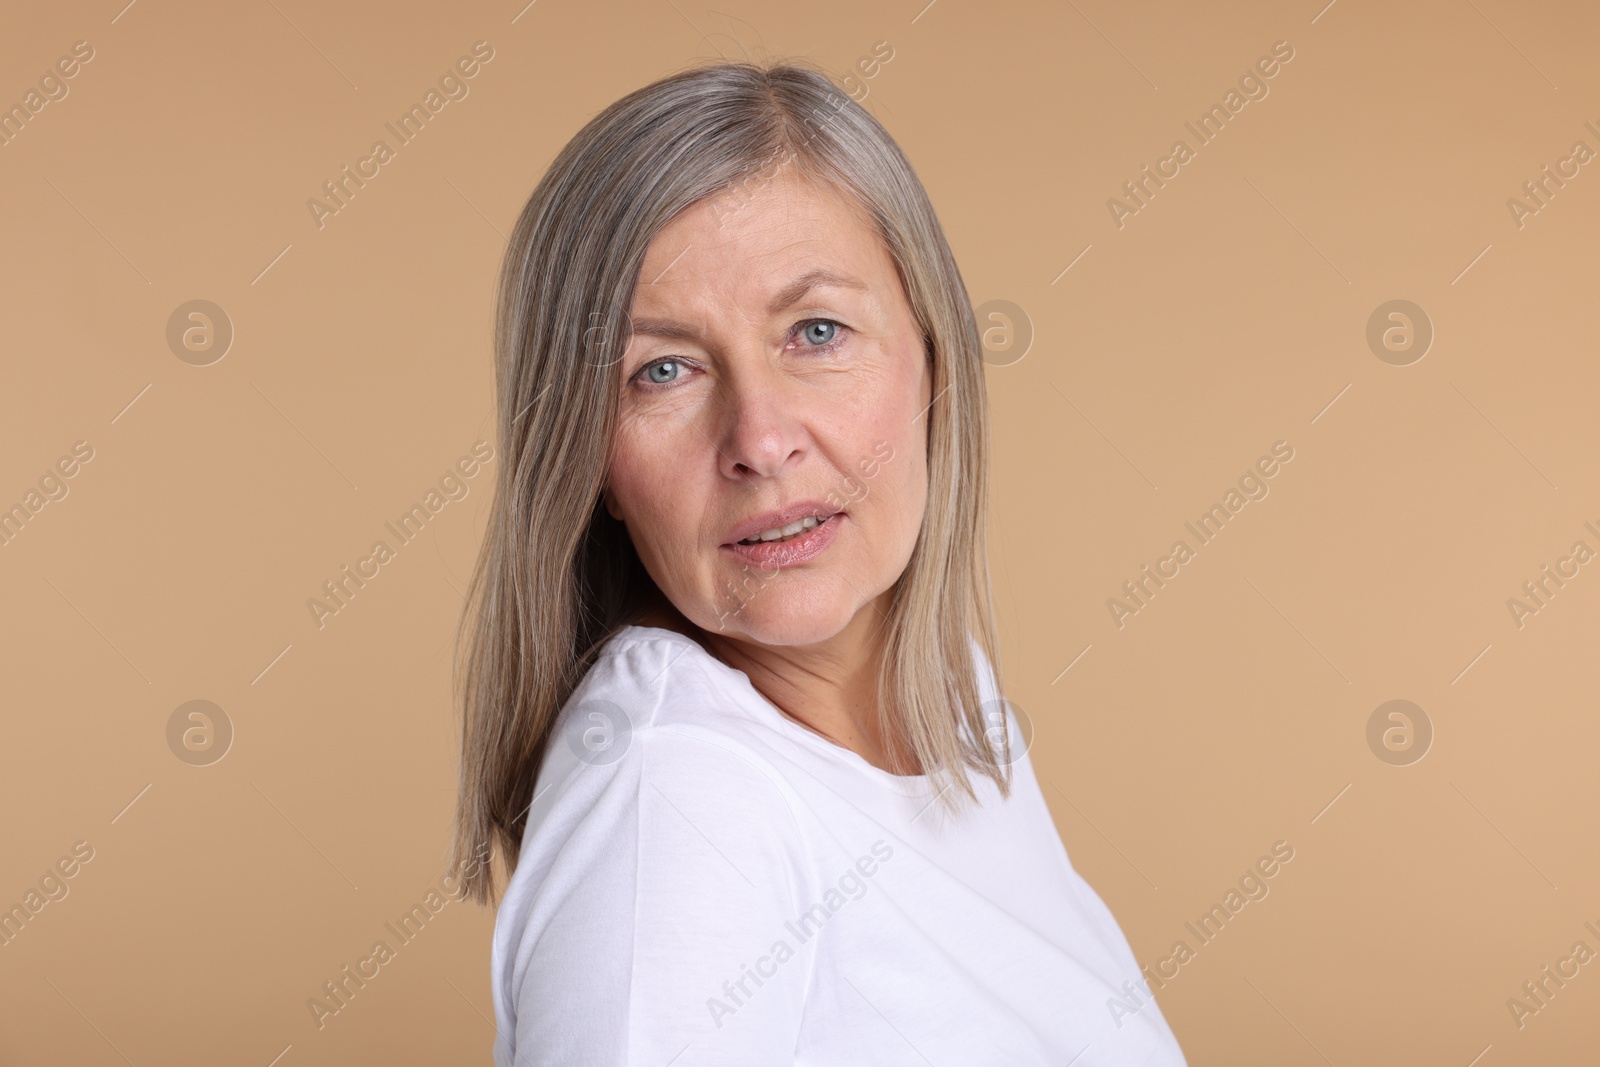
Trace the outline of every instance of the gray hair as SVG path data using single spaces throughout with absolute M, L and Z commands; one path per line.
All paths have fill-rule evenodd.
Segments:
M 995 693 L 1002 693 L 985 544 L 987 423 L 980 341 L 970 300 L 932 204 L 908 160 L 880 123 L 822 74 L 799 66 L 726 63 L 680 72 L 628 94 L 587 123 L 560 152 L 530 197 L 509 239 L 497 293 L 495 344 L 500 462 L 494 501 L 462 621 L 457 662 L 464 733 L 452 865 L 462 865 L 491 841 L 514 870 L 539 767 L 557 715 L 606 640 L 627 622 L 651 583 L 622 525 L 600 503 L 615 430 L 627 318 L 641 264 L 653 237 L 680 212 L 715 193 L 761 183 L 782 166 L 854 200 L 867 212 L 897 268 L 931 363 L 933 400 L 926 412 L 929 495 L 915 550 L 894 589 L 877 707 L 892 767 L 923 769 L 952 807 L 977 797 L 967 771 L 990 777 L 1005 795 L 1015 754 L 992 745 L 972 650 L 975 643 L 993 665 Z M 482 904 L 497 899 L 492 868 L 481 866 L 463 879 L 467 894 Z

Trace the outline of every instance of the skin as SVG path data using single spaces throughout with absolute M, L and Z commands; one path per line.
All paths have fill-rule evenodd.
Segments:
M 746 672 L 755 688 L 786 715 L 885 771 L 920 774 L 920 767 L 893 766 L 876 722 L 876 686 L 884 660 L 884 626 L 894 586 L 914 549 L 927 501 L 926 410 L 931 400 L 931 365 L 896 266 L 868 218 L 856 203 L 789 170 L 755 189 L 733 189 L 688 208 L 657 235 L 648 249 L 630 312 L 634 328 L 623 359 L 615 451 L 603 496 L 608 513 L 625 523 L 636 551 L 661 594 L 638 621 L 688 634 L 726 664 Z M 813 560 L 765 572 L 731 556 L 722 548 L 736 523 L 804 499 L 844 508 L 833 544 Z M 773 312 L 771 302 L 803 274 L 821 268 L 860 285 L 821 282 Z

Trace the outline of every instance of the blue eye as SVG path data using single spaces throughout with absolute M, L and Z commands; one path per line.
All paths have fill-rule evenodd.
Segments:
M 644 368 L 645 379 L 652 384 L 668 384 L 676 379 L 681 368 L 677 362 L 671 360 L 652 364 Z
M 819 346 L 827 344 L 833 340 L 838 330 L 838 324 L 827 320 L 816 320 L 806 325 L 802 332 L 802 336 L 808 343 Z

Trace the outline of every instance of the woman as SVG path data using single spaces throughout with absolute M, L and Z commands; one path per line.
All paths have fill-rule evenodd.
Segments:
M 595 117 L 558 155 L 519 219 L 504 263 L 497 332 L 501 482 L 474 584 L 464 682 L 465 731 L 457 859 L 493 840 L 512 871 L 494 930 L 493 975 L 499 1065 L 1182 1064 L 1182 1056 L 1112 915 L 1070 865 L 999 687 L 984 546 L 986 430 L 981 356 L 973 310 L 933 209 L 909 164 L 881 125 L 818 73 L 736 64 L 682 72 L 631 94 Z M 480 903 L 494 901 L 492 872 L 480 870 L 466 886 Z

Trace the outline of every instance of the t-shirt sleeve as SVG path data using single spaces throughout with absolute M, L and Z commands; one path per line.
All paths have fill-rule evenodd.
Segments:
M 576 814 L 535 896 L 518 950 L 512 997 L 516 1006 L 514 1062 L 522 1067 L 591 1067 L 785 1064 L 794 1058 L 813 949 L 788 932 L 807 895 L 808 866 L 796 818 L 785 790 L 761 762 L 720 736 L 677 726 L 641 730 L 617 763 L 577 769 L 586 779 L 570 789 Z

